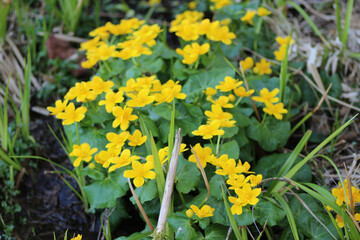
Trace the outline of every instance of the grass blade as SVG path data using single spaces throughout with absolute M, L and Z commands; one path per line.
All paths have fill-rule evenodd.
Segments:
M 341 26 L 341 22 L 340 7 L 339 0 L 335 0 L 335 8 L 336 22 L 337 30 L 339 39 L 340 39 L 342 35 Z
M 292 178 L 301 167 L 305 164 L 312 158 L 313 158 L 318 151 L 319 151 L 326 145 L 334 138 L 342 132 L 346 127 L 352 123 L 357 116 L 359 114 L 357 114 L 338 129 L 323 141 L 301 161 L 297 164 L 290 170 L 286 173 L 285 177 L 290 178 Z M 276 185 L 272 190 L 272 192 L 276 192 L 278 191 L 286 185 L 286 182 L 280 182 L 276 184 Z
M 287 80 L 287 72 L 288 60 L 288 56 L 289 52 L 290 44 L 291 41 L 289 40 L 286 45 L 286 47 L 285 56 L 281 63 L 280 80 L 280 102 L 284 102 L 285 89 Z M 289 35 L 290 38 L 291 34 L 291 32 Z
M 231 210 L 226 198 L 226 196 L 222 185 L 222 194 L 225 207 L 228 218 L 237 240 L 241 240 L 241 235 L 240 231 L 238 227 L 235 219 L 231 212 Z
M 160 159 L 158 155 L 158 151 L 154 140 L 152 135 L 150 131 L 150 136 L 152 153 L 154 161 L 154 168 L 156 175 L 156 179 L 159 195 L 160 200 L 162 203 L 163 193 L 164 195 L 165 181 L 164 173 L 162 168 Z
M 344 28 L 341 37 L 341 41 L 343 45 L 343 51 L 345 51 L 347 47 L 348 33 L 350 26 L 351 21 L 352 13 L 354 2 L 354 0 L 349 0 L 348 2 L 346 14 L 345 19 Z
M 285 211 L 286 215 L 287 218 L 292 232 L 295 240 L 299 240 L 299 236 L 298 234 L 296 225 L 294 217 L 290 208 L 288 204 L 283 197 L 276 193 L 273 193 L 273 195 L 281 205 L 282 206 L 284 211 Z

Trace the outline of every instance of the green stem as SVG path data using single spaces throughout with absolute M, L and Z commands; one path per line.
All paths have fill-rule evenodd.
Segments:
M 78 122 L 76 122 L 76 131 L 77 141 L 77 145 L 80 145 L 80 141 L 78 127 Z
M 263 17 L 261 17 L 257 24 L 255 32 L 256 37 L 259 35 L 261 27 L 263 21 Z M 258 44 L 257 39 L 255 39 L 254 44 L 254 49 L 256 52 Z
M 219 134 L 218 136 L 216 148 L 216 155 L 217 157 L 219 153 L 220 141 L 221 137 Z
M 234 103 L 234 108 L 240 103 L 243 97 L 239 97 L 239 98 L 235 104 Z
M 267 113 L 264 113 L 264 114 L 261 124 L 264 124 L 265 121 L 267 116 Z
M 212 149 L 215 153 L 216 151 L 216 150 L 213 143 L 211 138 L 209 139 L 212 147 Z

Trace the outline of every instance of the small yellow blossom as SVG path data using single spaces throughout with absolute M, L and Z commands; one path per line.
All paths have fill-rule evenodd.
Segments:
M 256 15 L 256 11 L 254 10 L 247 10 L 246 14 L 241 18 L 241 21 L 245 22 L 251 25 L 253 25 L 253 20 L 252 20 L 255 15 Z
M 214 214 L 215 209 L 210 207 L 209 205 L 205 205 L 200 209 L 196 206 L 195 205 L 191 205 L 190 207 L 199 218 L 210 217 L 214 215 L 213 212 Z
M 266 107 L 262 110 L 270 115 L 274 115 L 278 120 L 282 120 L 283 116 L 282 115 L 283 113 L 287 113 L 288 112 L 287 109 L 282 108 L 284 107 L 283 103 L 279 103 L 275 104 L 275 105 L 270 102 L 265 102 Z
M 75 122 L 79 122 L 85 117 L 85 113 L 87 110 L 87 108 L 83 106 L 80 107 L 76 109 L 74 103 L 70 103 L 67 107 L 66 105 L 64 112 L 62 112 L 56 115 L 56 118 L 65 120 L 61 123 L 64 125 L 69 125 Z
M 191 209 L 187 209 L 189 210 L 186 210 L 186 216 L 189 218 L 193 217 L 194 213 L 195 212 Z
M 233 205 L 230 210 L 233 215 L 241 215 L 242 213 L 242 207 L 246 205 L 242 199 L 243 198 L 238 198 L 230 196 L 228 197 L 230 198 L 228 198 L 231 203 L 233 203 Z
M 156 105 L 160 104 L 164 102 L 171 103 L 175 98 L 178 99 L 185 99 L 187 95 L 185 93 L 181 93 L 182 86 L 178 84 L 179 82 L 180 81 L 174 82 L 174 81 L 170 79 L 169 81 L 162 86 L 161 92 L 154 95 L 155 97 Z
M 239 173 L 254 173 L 250 171 L 249 172 L 250 166 L 251 165 L 247 162 L 243 162 L 245 163 L 243 165 L 240 159 L 238 162 L 237 168 L 238 166 L 239 168 Z
M 191 1 L 192 2 L 189 2 L 188 6 L 190 7 L 188 8 L 192 10 L 196 8 L 197 4 L 197 2 L 195 1 Z
M 198 136 L 203 136 L 203 139 L 210 139 L 214 136 L 218 135 L 222 135 L 225 133 L 224 130 L 220 129 L 220 122 L 216 121 L 214 122 L 209 123 L 211 124 L 203 125 L 199 126 L 198 130 L 193 131 L 192 134 Z
M 237 174 L 241 173 L 241 170 L 239 166 L 236 166 L 236 161 L 233 159 L 231 158 L 225 162 L 222 162 L 221 164 L 221 168 L 215 171 L 216 174 L 221 175 L 229 175 L 229 178 L 236 178 L 237 176 Z
M 211 3 L 212 1 L 215 5 L 214 4 L 215 8 L 216 9 L 220 9 L 231 4 L 231 1 L 229 0 L 211 0 Z
M 218 89 L 222 92 L 227 92 L 232 90 L 239 86 L 243 83 L 242 81 L 238 81 L 238 79 L 235 79 L 229 76 L 227 76 L 223 79 L 225 80 L 218 83 L 220 84 L 216 86 L 216 89 Z
M 230 25 L 231 21 L 231 19 L 230 18 L 226 18 L 226 19 L 221 20 L 220 24 L 223 25 L 227 26 Z
M 188 19 L 184 19 L 186 20 L 181 21 L 181 23 L 177 25 L 170 27 L 169 31 L 171 32 L 175 32 L 175 35 L 181 38 L 186 41 L 195 41 L 199 38 L 199 34 L 198 27 L 199 29 L 199 24 Z
M 233 102 L 237 99 L 236 98 L 233 94 L 229 94 L 228 97 L 229 101 Z M 235 90 L 235 89 L 234 88 L 234 90 Z
M 55 107 L 50 107 L 52 106 L 47 107 L 47 110 L 50 111 L 50 115 L 56 115 L 64 111 L 68 103 L 68 100 L 64 100 L 64 101 L 61 100 L 57 100 L 55 103 Z
M 267 16 L 271 14 L 271 11 L 270 11 L 263 7 L 259 7 L 257 10 L 257 14 L 261 17 Z
M 114 86 L 114 83 L 111 81 L 104 81 L 98 76 L 94 76 L 90 82 L 88 84 L 90 89 L 96 94 L 100 94 L 104 92 L 110 92 L 112 87 Z
M 285 38 L 278 36 L 275 40 L 281 45 L 285 45 L 285 47 L 288 43 L 290 45 L 295 43 L 294 39 L 293 39 L 289 36 L 283 37 Z
M 210 122 L 215 121 L 219 121 L 220 123 L 220 127 L 228 127 L 234 124 L 235 122 L 236 121 L 231 121 L 229 120 L 233 118 L 233 116 L 231 113 L 225 112 L 222 109 L 219 105 L 212 105 L 211 108 L 212 111 L 205 111 L 205 115 L 209 117 L 209 120 Z
M 132 164 L 132 170 L 126 170 L 124 173 L 124 177 L 127 178 L 134 178 L 133 182 L 136 187 L 142 187 L 145 181 L 144 178 L 151 179 L 155 179 L 156 175 L 155 172 L 151 171 L 152 167 L 151 164 L 147 163 L 143 164 L 139 163 L 141 162 L 135 161 Z
M 118 103 L 122 103 L 124 99 L 123 95 L 124 93 L 123 91 L 119 91 L 116 93 L 110 91 L 108 92 L 107 92 L 105 96 L 105 100 L 103 100 L 99 101 L 99 105 L 105 105 L 106 111 L 109 113 L 111 113 L 113 110 L 117 102 Z
M 347 180 L 344 180 L 344 187 L 343 187 L 340 182 L 339 185 L 337 188 L 333 188 L 332 191 L 332 195 L 336 197 L 336 204 L 340 206 L 344 203 L 348 205 L 350 204 L 350 195 L 349 191 L 348 182 Z M 351 186 L 351 189 L 353 201 L 353 205 L 354 205 L 359 202 L 360 202 L 360 190 L 357 188 L 353 186 Z M 345 192 L 344 190 L 345 188 Z
M 106 137 L 109 142 L 106 146 L 110 151 L 115 150 L 119 151 L 120 152 L 126 141 L 130 136 L 129 137 L 129 132 L 125 131 L 118 134 L 111 132 L 107 133 L 106 136 Z
M 230 101 L 229 97 L 225 96 L 221 96 L 216 100 L 210 100 L 210 102 L 214 103 L 212 104 L 218 105 L 223 108 L 234 108 L 234 105 L 228 102 Z
M 210 147 L 206 147 L 202 148 L 200 144 L 198 142 L 193 148 L 199 161 L 200 161 L 202 167 L 205 168 L 207 164 L 207 162 L 210 162 L 210 158 L 212 154 L 212 151 Z M 196 163 L 198 168 L 199 168 L 196 157 L 195 157 L 194 153 L 187 159 L 191 162 L 192 162 Z
M 87 41 L 80 44 L 80 49 L 79 49 L 80 51 L 87 50 L 94 48 L 95 48 L 100 45 L 104 43 L 100 41 L 100 37 L 98 36 L 92 39 Z
M 133 155 L 131 157 L 131 153 L 129 149 L 124 149 L 119 157 L 114 157 L 109 159 L 109 162 L 114 164 L 109 168 L 109 172 L 111 172 L 117 169 L 128 165 L 136 160 L 140 159 L 140 157 Z
M 95 169 L 96 167 L 97 166 L 93 163 L 89 163 L 88 167 L 90 168 L 88 169 Z
M 79 234 L 75 237 L 71 238 L 71 240 L 82 240 L 82 236 L 83 235 Z
M 136 129 L 133 134 L 134 135 L 129 135 L 128 137 L 129 141 L 128 145 L 131 146 L 140 146 L 147 140 L 147 136 L 142 136 L 142 134 L 140 130 Z
M 164 164 L 167 160 L 167 151 L 163 148 L 161 149 L 159 149 L 158 154 L 159 159 L 162 167 Z M 153 169 L 154 167 L 154 160 L 153 155 L 148 155 L 146 158 L 147 164 L 148 162 Z
M 238 188 L 242 188 L 249 180 L 248 176 L 246 179 L 245 176 L 242 174 L 240 174 L 235 177 L 237 178 L 229 178 L 227 181 L 227 183 L 231 186 L 228 188 L 234 190 Z
M 209 101 L 212 99 L 212 96 L 216 95 L 217 91 L 216 89 L 210 87 L 206 88 L 206 90 L 203 90 L 203 94 L 204 92 L 207 97 L 206 99 Z
M 121 130 L 125 131 L 128 128 L 130 121 L 134 121 L 134 120 L 138 119 L 138 116 L 132 114 L 133 109 L 129 107 L 125 106 L 123 108 L 116 106 L 113 111 L 113 115 L 116 117 L 112 124 L 113 128 L 115 128 L 120 125 Z
M 185 58 L 181 61 L 185 64 L 189 64 L 189 65 L 195 62 L 197 62 L 196 61 L 200 55 L 206 54 L 209 50 L 210 49 L 210 45 L 207 43 L 200 45 L 196 42 L 190 45 L 186 45 L 183 50 L 179 48 L 175 51 L 180 55 L 184 57 Z
M 94 91 L 91 90 L 90 86 L 91 85 L 86 82 L 79 82 L 81 83 L 76 83 L 74 87 L 70 88 L 68 92 L 65 96 L 64 98 L 68 100 L 72 100 L 76 98 L 76 101 L 79 102 L 84 102 L 91 101 L 95 99 L 97 95 Z
M 156 5 L 161 3 L 161 0 L 149 0 L 148 2 L 149 6 L 151 6 Z
M 245 91 L 247 90 L 243 87 L 241 86 L 239 87 L 234 89 L 234 94 L 239 97 L 247 97 L 253 94 L 254 92 L 255 91 L 253 89 L 248 90 L 250 91 Z
M 278 51 L 274 51 L 274 53 L 276 60 L 281 61 L 285 58 L 286 52 L 286 45 L 282 45 L 280 46 Z
M 127 96 L 131 98 L 132 99 L 128 100 L 126 104 L 131 107 L 143 107 L 147 105 L 152 103 L 155 99 L 155 97 L 148 94 L 151 92 L 147 89 L 142 89 L 136 94 L 131 93 L 127 93 Z
M 344 222 L 342 218 L 338 213 L 336 216 L 336 219 L 335 220 L 339 227 L 339 228 L 343 228 L 344 226 Z
M 117 157 L 120 153 L 121 149 L 114 148 L 110 148 L 106 151 L 103 150 L 96 154 L 94 158 L 97 163 L 101 164 L 104 168 L 108 168 L 112 160 L 112 158 Z
M 254 100 L 254 101 L 266 103 L 267 102 L 275 103 L 279 101 L 279 98 L 275 96 L 279 93 L 279 89 L 277 88 L 276 88 L 270 92 L 269 91 L 267 88 L 262 88 L 264 89 L 260 90 L 260 96 L 255 96 L 251 98 Z
M 245 184 L 243 188 L 241 188 L 235 189 L 235 192 L 242 201 L 244 205 L 250 204 L 251 205 L 256 205 L 256 203 L 260 200 L 256 197 L 261 194 L 261 188 L 259 188 L 251 189 L 251 188 L 250 184 Z
M 254 62 L 252 58 L 251 57 L 247 57 L 243 60 L 239 62 L 241 63 L 239 63 L 244 72 L 252 68 L 254 64 Z
M 255 67 L 253 69 L 254 73 L 259 74 L 257 75 L 271 74 L 272 72 L 271 67 L 270 69 L 270 65 L 271 63 L 266 61 L 265 59 L 261 59 L 261 61 L 256 63 Z
M 88 143 L 84 143 L 80 145 L 81 146 L 75 144 L 74 146 L 73 144 L 73 150 L 69 155 L 72 157 L 77 157 L 73 163 L 74 167 L 78 167 L 80 165 L 81 161 L 89 162 L 92 158 L 92 153 L 93 155 L 96 151 L 97 153 L 97 148 L 95 148 L 91 149 L 90 145 Z

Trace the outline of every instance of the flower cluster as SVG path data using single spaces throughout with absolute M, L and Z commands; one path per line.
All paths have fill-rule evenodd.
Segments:
M 211 0 L 212 3 L 214 3 L 214 8 L 216 9 L 220 9 L 233 3 L 232 2 L 231 0 Z
M 120 58 L 124 60 L 137 57 L 141 55 L 150 55 L 152 52 L 150 48 L 156 44 L 155 39 L 162 30 L 160 28 L 157 24 L 149 25 L 144 24 L 145 21 L 134 18 L 121 20 L 119 24 L 114 24 L 109 22 L 104 25 L 96 28 L 88 34 L 94 38 L 81 44 L 80 50 L 86 51 L 87 60 L 81 63 L 83 68 L 91 68 L 99 61 L 105 61 L 112 57 Z M 115 41 L 109 37 L 112 35 L 120 37 L 120 41 Z
M 284 109 L 284 104 L 282 103 L 277 103 L 279 100 L 279 98 L 275 96 L 279 93 L 279 89 L 277 88 L 270 92 L 267 88 L 263 88 L 260 92 L 260 96 L 255 96 L 251 98 L 255 101 L 264 103 L 266 107 L 262 109 L 264 112 L 270 115 L 274 115 L 276 119 L 281 120 L 282 120 L 283 116 L 281 115 L 288 112 L 287 109 Z
M 345 206 L 350 206 L 353 210 L 354 208 L 356 203 L 360 203 L 360 190 L 354 186 L 349 185 L 348 181 L 346 180 L 343 181 L 344 185 L 342 185 L 339 181 L 339 184 L 337 188 L 333 188 L 332 191 L 332 195 L 336 197 L 336 204 L 339 206 L 343 206 L 345 203 Z M 339 227 L 342 228 L 344 227 L 344 222 L 342 218 L 338 213 L 335 219 Z M 355 213 L 354 217 L 356 221 L 360 221 L 360 213 Z M 351 193 L 350 195 L 349 189 L 351 189 Z M 330 210 L 332 210 L 331 207 Z
M 290 45 L 289 50 L 291 46 L 292 45 L 296 42 L 289 36 L 287 36 L 283 38 L 282 37 L 278 37 L 276 38 L 276 42 L 280 44 L 279 48 L 276 52 L 275 50 L 274 53 L 276 60 L 281 61 L 284 59 L 286 53 L 286 49 L 287 45 Z
M 264 59 L 262 59 L 254 65 L 254 60 L 250 57 L 246 57 L 245 59 L 240 61 L 239 63 L 239 67 L 245 72 L 248 70 L 251 70 L 253 67 L 253 72 L 256 74 L 260 75 L 271 74 L 272 72 L 272 71 L 269 64 L 272 64 Z
M 229 27 L 220 23 L 220 21 L 215 21 L 211 22 L 210 19 L 203 19 L 204 14 L 200 12 L 194 11 L 185 11 L 177 16 L 171 23 L 170 32 L 173 32 L 179 37 L 186 41 L 194 41 L 198 40 L 202 36 L 206 36 L 206 38 L 212 41 L 220 42 L 220 41 L 227 45 L 231 44 L 232 40 L 236 38 L 235 34 L 229 31 Z
M 271 12 L 265 8 L 264 7 L 260 7 L 256 10 L 258 11 L 254 10 L 248 9 L 245 14 L 240 20 L 250 25 L 254 25 L 253 20 L 253 19 L 256 14 L 261 17 L 263 17 L 271 14 Z

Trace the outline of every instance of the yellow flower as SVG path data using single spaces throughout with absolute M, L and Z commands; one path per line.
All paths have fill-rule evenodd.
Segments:
M 180 99 L 185 99 L 187 95 L 185 93 L 181 93 L 182 86 L 178 84 L 179 82 L 180 81 L 174 82 L 174 81 L 170 79 L 169 81 L 162 86 L 161 93 L 155 94 L 155 101 L 157 102 L 156 105 L 157 105 L 164 102 L 171 103 L 175 98 Z
M 89 169 L 95 169 L 96 167 L 97 166 L 93 163 L 91 163 L 88 165 Z
M 250 180 L 250 186 L 253 187 L 254 187 L 261 183 L 262 179 L 263 176 L 260 174 L 256 175 L 258 176 L 252 175 L 248 176 L 247 179 Z
M 229 198 L 228 198 L 231 203 L 233 203 L 233 205 L 230 210 L 233 215 L 238 214 L 236 215 L 241 215 L 242 213 L 242 207 L 246 205 L 241 198 L 237 198 L 235 197 L 229 196 Z
M 219 121 L 220 123 L 220 127 L 229 127 L 235 123 L 235 121 L 230 121 L 230 120 L 233 116 L 232 114 L 227 112 L 223 112 L 222 108 L 218 105 L 212 105 L 211 108 L 212 111 L 205 111 L 205 115 L 209 117 L 209 121 L 211 122 L 214 121 Z
M 107 132 L 106 137 L 109 142 L 106 146 L 109 150 L 109 151 L 113 151 L 115 150 L 119 152 L 120 152 L 122 147 L 124 146 L 125 142 L 129 137 L 129 132 L 125 131 L 118 134 L 111 132 L 108 133 Z
M 110 148 L 106 151 L 103 150 L 96 154 L 94 158 L 97 163 L 101 164 L 104 168 L 108 168 L 111 162 L 112 158 L 117 157 L 120 153 L 121 149 L 111 148 Z
M 202 148 L 200 144 L 198 142 L 193 148 L 200 162 L 202 167 L 205 168 L 207 164 L 210 160 L 211 154 L 212 156 L 212 151 L 210 147 L 206 147 Z M 199 168 L 199 166 L 198 164 L 195 156 L 194 153 L 187 159 L 191 162 L 192 162 L 196 163 L 198 168 Z
M 286 45 L 282 45 L 280 46 L 278 51 L 274 51 L 274 53 L 276 60 L 281 61 L 285 58 L 286 50 Z
M 234 190 L 238 188 L 242 188 L 249 180 L 248 176 L 246 179 L 245 176 L 242 174 L 240 174 L 235 177 L 237 178 L 229 178 L 227 181 L 228 184 L 230 185 L 232 185 L 228 188 Z
M 338 213 L 336 216 L 335 222 L 336 221 L 339 227 L 339 228 L 343 228 L 344 226 L 344 222 L 342 218 Z
M 190 45 L 186 45 L 183 50 L 179 48 L 175 51 L 180 55 L 184 57 L 185 58 L 181 61 L 185 64 L 190 64 L 195 63 L 199 56 L 200 55 L 206 54 L 209 51 L 210 47 L 211 46 L 207 43 L 204 44 L 200 46 L 197 42 L 195 42 Z
M 180 146 L 179 155 L 183 152 L 187 151 L 188 149 L 187 147 L 186 149 L 186 144 L 182 143 Z M 165 151 L 166 155 L 168 155 L 168 147 L 167 146 L 162 149 Z M 160 152 L 161 148 L 159 151 Z M 160 153 L 158 154 L 160 155 Z
M 234 89 L 234 94 L 239 97 L 247 97 L 253 94 L 254 92 L 254 90 L 252 89 L 248 91 L 245 91 L 247 90 L 243 87 L 241 86 L 239 87 Z
M 194 22 L 190 22 L 192 21 L 188 19 L 184 19 L 179 25 L 174 26 L 170 28 L 170 32 L 175 32 L 175 35 L 181 38 L 186 41 L 196 41 L 199 37 L 199 31 L 198 33 L 199 24 Z
M 111 91 L 109 92 L 107 92 L 105 96 L 105 100 L 103 100 L 99 101 L 99 105 L 105 105 L 106 111 L 109 113 L 111 113 L 113 110 L 117 102 L 118 103 L 122 103 L 124 99 L 123 95 L 124 93 L 123 91 L 119 91 L 116 93 L 115 93 Z
M 148 2 L 149 6 L 151 6 L 156 5 L 161 3 L 161 0 L 149 0 Z
M 84 102 L 91 101 L 95 99 L 97 95 L 94 91 L 91 90 L 90 86 L 91 85 L 86 82 L 82 82 L 80 83 L 76 83 L 74 87 L 70 88 L 67 94 L 66 94 L 64 98 L 68 100 L 72 100 L 76 98 L 76 101 L 79 102 Z
M 220 24 L 223 25 L 227 26 L 228 25 L 231 23 L 231 19 L 230 18 L 226 18 L 226 19 L 221 20 Z
M 142 136 L 142 134 L 140 130 L 136 129 L 133 134 L 134 135 L 129 135 L 128 138 L 130 142 L 127 144 L 130 146 L 139 146 L 143 144 L 147 140 L 147 136 Z
M 250 57 L 246 57 L 245 60 L 240 61 L 240 65 L 242 68 L 244 72 L 252 68 L 254 64 L 254 62 L 252 58 Z
M 250 171 L 249 172 L 250 166 L 251 165 L 247 162 L 243 162 L 245 163 L 243 165 L 240 159 L 239 160 L 238 165 L 240 173 L 254 173 Z
M 57 100 L 55 103 L 55 107 L 50 107 L 52 106 L 47 107 L 47 110 L 50 111 L 50 115 L 56 115 L 64 111 L 68 102 L 68 100 L 60 101 L 62 100 Z
M 241 18 L 241 21 L 248 23 L 248 24 L 253 25 L 253 21 L 252 20 L 256 13 L 256 11 L 254 10 L 247 10 L 246 14 Z
M 216 89 L 218 89 L 222 92 L 227 92 L 232 90 L 239 86 L 243 83 L 242 81 L 238 81 L 238 79 L 235 79 L 229 76 L 227 76 L 223 79 L 225 80 L 218 83 L 220 84 L 216 86 Z
M 120 125 L 121 130 L 125 131 L 128 128 L 130 121 L 134 121 L 134 120 L 138 119 L 138 116 L 132 114 L 133 109 L 129 107 L 125 106 L 123 108 L 116 106 L 113 111 L 113 115 L 116 117 L 112 124 L 113 128 L 115 128 Z
M 205 33 L 207 38 L 213 41 L 220 41 L 227 45 L 231 44 L 233 39 L 237 38 L 235 34 L 229 31 L 229 27 L 227 26 L 221 26 L 219 21 L 210 22 L 208 19 L 204 19 L 199 26 L 199 31 L 201 35 Z
M 79 234 L 75 237 L 71 238 L 71 240 L 82 240 L 82 236 L 83 235 Z
M 90 82 L 88 84 L 90 89 L 96 94 L 100 94 L 104 92 L 110 92 L 112 87 L 114 86 L 114 83 L 112 81 L 108 81 L 104 82 L 99 76 L 94 76 Z
M 217 91 L 216 89 L 209 87 L 207 88 L 206 89 L 206 90 L 201 91 L 206 94 L 205 95 L 208 97 L 206 98 L 209 102 L 212 98 L 212 96 L 216 95 Z
M 193 210 L 189 209 L 187 210 L 186 211 L 186 216 L 189 218 L 193 217 L 194 213 Z
M 251 189 L 251 188 L 250 184 L 245 184 L 243 188 L 241 188 L 235 189 L 235 192 L 242 201 L 243 201 L 244 205 L 248 204 L 252 205 L 256 205 L 256 203 L 260 200 L 256 197 L 261 194 L 261 188 L 259 188 Z
M 155 97 L 153 96 L 149 96 L 150 91 L 147 89 L 143 89 L 139 91 L 138 94 L 128 93 L 126 95 L 132 99 L 128 100 L 126 104 L 131 107 L 142 107 L 152 103 L 155 99 Z
M 271 67 L 270 69 L 270 65 L 271 63 L 266 61 L 265 59 L 261 59 L 261 61 L 257 63 L 256 64 L 254 68 L 253 69 L 254 73 L 259 74 L 257 75 L 271 74 L 272 72 Z
M 199 218 L 210 217 L 214 215 L 213 212 L 214 214 L 215 209 L 210 207 L 209 205 L 205 205 L 200 209 L 196 206 L 195 205 L 191 205 L 190 207 Z
M 253 100 L 259 102 L 264 102 L 262 103 L 268 102 L 275 103 L 279 101 L 279 99 L 278 97 L 274 97 L 279 93 L 279 90 L 280 89 L 276 88 L 270 92 L 269 91 L 267 88 L 263 88 L 260 92 L 260 96 L 256 96 L 252 97 Z
M 221 164 L 229 160 L 228 155 L 226 154 L 225 154 L 221 155 L 221 156 L 217 158 L 215 155 L 211 155 L 209 161 L 209 163 L 215 166 L 220 167 L 221 167 Z
M 233 94 L 229 94 L 228 97 L 229 101 L 233 102 L 237 99 L 236 98 Z M 235 90 L 235 89 L 234 88 L 234 90 Z
M 102 39 L 107 39 L 109 36 L 110 35 L 105 26 L 100 26 L 89 33 L 90 36 L 95 37 L 99 36 Z
M 283 113 L 287 113 L 288 112 L 286 108 L 285 110 L 283 107 L 284 106 L 283 103 L 278 103 L 274 105 L 270 102 L 265 102 L 266 107 L 262 110 L 270 115 L 274 115 L 278 120 L 282 120 L 283 116 L 282 115 Z
M 62 112 L 56 115 L 56 118 L 65 120 L 61 123 L 64 125 L 69 125 L 75 122 L 79 122 L 85 117 L 85 113 L 87 110 L 87 108 L 83 106 L 80 107 L 76 109 L 74 103 L 70 103 L 67 107 L 66 105 L 64 112 Z
M 230 101 L 229 97 L 225 96 L 221 96 L 216 100 L 210 100 L 213 104 L 221 106 L 223 108 L 234 108 L 234 105 L 228 102 Z
M 190 4 L 188 6 L 190 7 L 188 8 L 192 10 L 196 8 L 197 4 L 197 2 L 196 1 L 192 1 L 188 3 Z
M 86 69 L 89 69 L 95 65 L 98 61 L 99 60 L 95 57 L 88 57 L 86 61 L 82 61 L 81 64 L 82 67 Z
M 156 175 L 155 172 L 149 170 L 153 169 L 152 168 L 151 164 L 147 163 L 143 164 L 139 163 L 141 162 L 135 161 L 132 164 L 132 166 L 133 170 L 126 170 L 124 173 L 124 177 L 127 178 L 134 178 L 133 182 L 136 187 L 141 187 L 144 183 L 145 182 L 144 178 L 151 179 L 155 179 Z
M 158 154 L 161 165 L 162 167 L 163 165 L 167 160 L 167 150 L 166 152 L 164 148 L 160 149 L 159 148 Z M 153 169 L 154 167 L 154 160 L 153 155 L 148 155 L 146 158 L 147 164 L 148 162 Z
M 220 9 L 231 4 L 231 1 L 229 0 L 211 0 L 211 3 L 212 1 L 215 5 L 214 4 L 215 8 L 216 9 Z
M 284 37 L 284 38 L 279 36 L 275 38 L 277 39 L 276 40 L 280 45 L 284 45 L 286 46 L 289 42 L 289 46 L 290 45 L 295 43 L 294 39 L 293 39 L 289 36 Z
M 162 31 L 159 25 L 155 24 L 153 25 L 144 25 L 138 30 L 134 32 L 133 32 L 132 36 L 129 37 L 130 40 L 134 40 L 134 43 L 138 45 L 141 44 L 145 44 L 150 47 L 154 46 L 156 43 L 156 41 L 155 40 L 159 33 L 162 32 Z
M 263 7 L 259 7 L 257 10 L 257 14 L 262 17 L 265 16 L 272 14 L 270 13 L 272 12 Z
M 98 36 L 92 39 L 87 41 L 80 44 L 80 48 L 79 50 L 81 51 L 90 49 L 95 48 L 101 44 L 102 44 L 104 43 L 100 41 L 100 37 Z
M 350 203 L 350 196 L 349 192 L 348 181 L 346 180 L 344 180 L 344 187 L 343 187 L 340 182 L 339 185 L 337 188 L 333 188 L 332 191 L 332 195 L 336 197 L 336 204 L 340 206 L 344 203 L 349 205 Z M 354 205 L 359 202 L 360 202 L 360 190 L 353 186 L 351 186 L 351 189 L 353 201 L 353 205 Z M 345 191 L 344 193 L 344 189 L 345 187 Z M 345 198 L 345 194 L 346 192 L 346 196 Z
M 69 155 L 73 157 L 73 156 L 77 157 L 75 161 L 73 163 L 74 167 L 78 167 L 80 165 L 81 161 L 89 162 L 92 158 L 92 156 L 90 156 L 96 152 L 97 152 L 97 148 L 95 148 L 91 149 L 90 145 L 88 143 L 84 143 L 80 145 L 81 146 L 75 144 L 74 146 L 73 144 L 73 150 Z
M 117 169 L 128 165 L 136 160 L 140 159 L 140 157 L 133 155 L 132 157 L 129 149 L 126 149 L 122 151 L 120 156 L 118 157 L 113 157 L 108 160 L 109 162 L 114 164 L 109 168 L 109 172 L 111 172 Z
M 233 159 L 231 158 L 225 162 L 222 162 L 221 165 L 221 169 L 216 170 L 215 173 L 219 175 L 229 175 L 229 178 L 236 178 L 237 174 L 241 173 L 241 170 L 239 166 L 236 166 L 236 161 Z
M 225 130 L 219 129 L 220 125 L 220 122 L 216 121 L 215 122 L 211 122 L 211 123 L 207 125 L 203 125 L 199 126 L 198 130 L 193 131 L 192 134 L 195 135 L 199 136 L 203 136 L 203 139 L 211 139 L 213 136 L 218 135 L 222 135 L 226 132 L 223 131 Z

